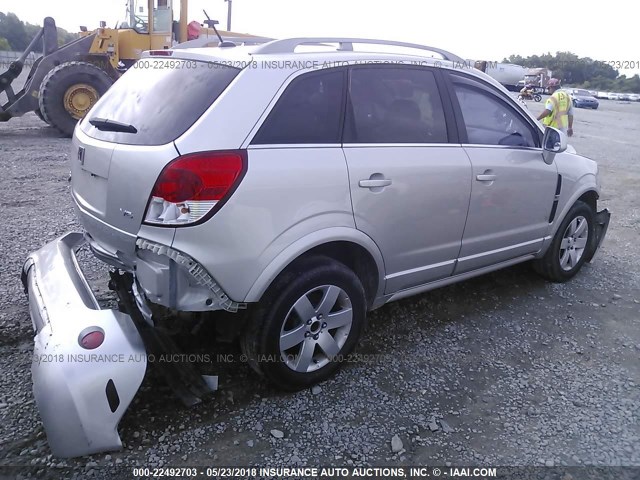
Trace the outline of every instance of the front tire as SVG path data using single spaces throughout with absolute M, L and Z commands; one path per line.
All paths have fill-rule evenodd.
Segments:
M 275 385 L 284 390 L 297 390 L 309 387 L 331 376 L 356 345 L 364 325 L 366 316 L 366 303 L 364 290 L 358 277 L 346 266 L 327 257 L 318 256 L 306 259 L 289 271 L 280 276 L 268 290 L 250 320 L 241 339 L 241 346 L 251 366 Z
M 114 82 L 105 71 L 91 63 L 74 61 L 60 64 L 54 68 L 46 75 L 41 84 L 39 94 L 39 109 L 45 121 L 67 136 L 71 136 L 78 120 L 82 119 L 86 114 Z
M 555 282 L 564 282 L 570 279 L 578 273 L 588 256 L 587 253 L 594 249 L 595 233 L 595 221 L 593 208 L 581 201 L 577 201 L 569 211 L 560 225 L 545 256 L 533 262 L 533 266 L 537 273 L 548 280 Z

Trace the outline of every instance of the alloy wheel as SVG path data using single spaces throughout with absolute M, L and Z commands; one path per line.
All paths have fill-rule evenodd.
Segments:
M 353 312 L 350 298 L 343 289 L 334 285 L 324 285 L 309 290 L 297 300 L 289 311 L 282 325 L 279 342 L 281 359 L 293 371 L 304 373 L 318 370 L 332 361 L 339 360 L 338 356 L 348 338 L 353 322 Z
M 570 222 L 565 231 L 560 246 L 560 254 L 559 256 L 561 268 L 565 271 L 570 271 L 576 266 L 582 257 L 587 246 L 589 231 L 587 219 L 583 216 L 578 216 Z

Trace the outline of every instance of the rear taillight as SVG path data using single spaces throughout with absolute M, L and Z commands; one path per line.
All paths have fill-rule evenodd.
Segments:
M 200 221 L 213 214 L 231 194 L 242 178 L 246 164 L 244 151 L 225 151 L 223 152 L 202 152 L 183 156 L 174 160 L 163 169 L 154 186 L 145 215 L 145 223 L 155 225 L 179 226 L 192 224 Z

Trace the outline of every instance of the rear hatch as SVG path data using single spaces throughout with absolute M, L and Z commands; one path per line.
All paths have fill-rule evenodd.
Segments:
M 139 61 L 116 82 L 91 110 L 75 131 L 71 150 L 72 191 L 81 221 L 88 233 L 101 248 L 123 260 L 131 257 L 135 250 L 136 237 L 141 225 L 149 197 L 157 178 L 167 163 L 180 155 L 173 142 L 195 123 L 238 74 L 238 69 L 206 61 L 172 59 L 147 57 Z

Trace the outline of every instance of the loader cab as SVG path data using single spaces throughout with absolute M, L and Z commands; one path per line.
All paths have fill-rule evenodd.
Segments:
M 143 35 L 158 33 L 164 33 L 171 32 L 173 19 L 172 8 L 172 0 L 130 0 L 127 4 L 126 20 L 120 23 L 118 28 L 125 29 L 130 28 Z
M 174 4 L 180 3 L 182 7 L 186 7 L 187 0 L 179 2 L 172 0 L 128 0 L 126 7 L 126 14 L 123 21 L 118 24 L 119 59 L 127 68 L 138 59 L 143 51 L 164 49 L 171 48 L 174 42 L 179 42 L 181 37 L 180 32 L 184 23 L 186 32 L 186 19 L 180 18 L 179 27 L 174 27 Z
M 141 57 L 144 51 L 169 49 L 176 43 L 187 42 L 187 22 L 188 0 L 127 0 L 126 16 L 111 29 L 103 20 L 97 29 L 91 31 L 85 26 L 81 26 L 78 38 L 61 46 L 58 45 L 55 21 L 50 16 L 44 19 L 43 27 L 31 41 L 19 59 L 10 64 L 6 72 L 0 71 L 0 92 L 6 95 L 7 101 L 0 104 L 0 122 L 31 112 L 67 136 L 71 136 L 78 120 L 82 119 L 114 82 Z M 37 50 L 43 52 L 31 68 L 22 90 L 14 91 L 11 84 L 22 72 L 27 55 Z M 179 20 L 174 22 L 174 10 L 179 11 Z

